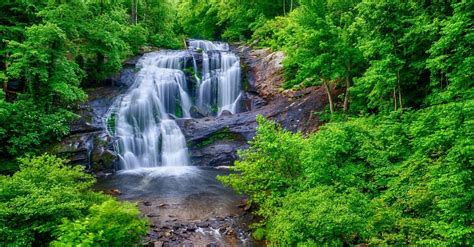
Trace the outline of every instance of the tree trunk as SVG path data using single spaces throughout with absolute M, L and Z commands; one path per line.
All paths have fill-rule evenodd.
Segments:
M 283 7 L 284 17 L 286 14 L 286 0 L 283 0 Z
M 400 109 L 403 109 L 402 97 L 401 90 L 400 80 L 400 76 L 399 72 L 397 72 L 398 88 L 399 105 Z
M 394 88 L 393 93 L 394 105 L 394 109 L 396 112 L 397 108 L 397 101 L 396 92 L 396 88 Z
M 323 82 L 323 84 L 326 90 L 328 97 L 329 104 L 330 106 L 330 111 L 332 115 L 334 112 L 334 101 L 333 103 L 332 93 L 327 82 Z
M 351 80 L 348 75 L 348 77 L 346 79 L 346 88 L 343 107 L 344 112 L 347 112 L 348 111 L 349 97 L 349 89 L 351 84 Z
M 293 8 L 293 0 L 291 0 L 290 3 L 290 12 L 292 12 Z
M 131 0 L 131 20 L 132 24 L 137 24 L 137 7 L 138 3 L 137 1 L 139 0 Z
M 402 109 L 403 109 L 402 96 L 401 92 L 400 85 L 398 85 L 398 90 L 399 104 L 399 108 Z

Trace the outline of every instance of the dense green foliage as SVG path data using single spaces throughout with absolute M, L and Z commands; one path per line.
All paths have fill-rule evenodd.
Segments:
M 419 107 L 435 101 L 446 102 L 461 95 L 455 95 L 458 89 L 471 91 L 463 96 L 472 95 L 472 67 L 472 24 L 472 14 L 473 4 L 469 1 L 461 1 L 457 3 L 405 1 L 300 1 L 302 6 L 288 16 L 268 23 L 270 27 L 280 25 L 280 29 L 262 28 L 256 32 L 254 38 L 263 40 L 263 44 L 287 51 L 288 57 L 285 62 L 287 81 L 286 88 L 302 85 L 329 85 L 328 94 L 332 91 L 331 88 L 341 84 L 348 88 L 343 108 L 348 111 L 349 95 L 351 95 L 352 112 L 368 112 L 394 110 L 407 107 Z M 432 95 L 433 91 L 444 92 Z M 454 68 L 450 62 L 457 63 Z
M 138 52 L 142 46 L 149 45 L 164 47 L 179 47 L 181 43 L 174 32 L 174 10 L 168 1 L 150 0 L 120 1 L 85 1 L 81 0 L 65 1 L 18 1 L 9 0 L 0 2 L 0 32 L 2 36 L 0 43 L 0 80 L 8 97 L 0 94 L 0 154 L 6 158 L 27 153 L 37 153 L 44 143 L 54 141 L 68 133 L 68 122 L 75 117 L 73 111 L 77 104 L 85 100 L 86 96 L 82 87 L 96 85 L 102 80 L 120 70 L 124 59 Z
M 333 119 L 316 133 L 306 137 L 283 130 L 274 123 L 259 118 L 258 133 L 248 150 L 242 151 L 234 169 L 240 173 L 220 178 L 225 183 L 250 196 L 263 220 L 255 225 L 257 238 L 265 237 L 272 246 L 336 246 L 366 243 L 373 245 L 458 246 L 469 246 L 473 244 L 473 147 L 473 111 L 474 103 L 473 46 L 474 4 L 470 1 L 442 1 L 300 0 L 297 8 L 287 15 L 269 19 L 253 30 L 252 38 L 256 44 L 286 51 L 284 65 L 287 81 L 284 87 L 296 89 L 311 86 L 325 86 Z M 337 88 L 345 88 L 345 94 L 339 99 L 335 93 Z M 335 113 L 341 104 L 345 114 Z
M 257 1 L 247 0 L 243 1 L 239 0 L 211 0 L 207 1 L 185 0 L 178 0 L 179 25 L 184 33 L 191 37 L 209 39 L 224 39 L 232 41 L 236 41 L 248 39 L 256 29 L 265 23 L 265 21 L 279 15 L 282 15 L 296 7 L 297 1 L 289 0 L 273 1 L 275 0 L 261 0 Z
M 474 101 L 461 102 L 429 107 L 419 111 L 397 112 L 387 116 L 355 118 L 346 121 L 327 124 L 319 131 L 303 139 L 300 134 L 293 134 L 260 117 L 258 132 L 249 149 L 241 152 L 242 161 L 236 162 L 235 169 L 241 173 L 221 178 L 225 183 L 246 194 L 259 206 L 258 213 L 266 220 L 260 224 L 265 230 L 267 238 L 275 245 L 294 246 L 298 244 L 307 244 L 312 246 L 368 243 L 376 245 L 471 245 L 473 234 L 472 223 L 474 215 L 472 211 L 473 191 L 472 132 Z
M 474 2 L 466 0 L 445 1 L 357 0 L 206 0 L 75 0 L 65 1 L 43 0 L 5 0 L 0 3 L 0 79 L 4 90 L 0 90 L 0 157 L 7 160 L 0 172 L 8 174 L 17 167 L 11 160 L 15 157 L 40 153 L 47 143 L 58 141 L 69 132 L 68 123 L 74 119 L 77 105 L 88 98 L 82 88 L 94 86 L 120 69 L 124 60 L 148 46 L 175 48 L 182 46 L 181 34 L 190 38 L 220 39 L 230 41 L 246 41 L 257 47 L 268 47 L 285 52 L 284 69 L 287 89 L 317 86 L 324 86 L 329 100 L 330 120 L 315 133 L 305 136 L 287 131 L 272 122 L 259 117 L 258 133 L 247 150 L 241 152 L 235 168 L 239 173 L 220 178 L 224 183 L 249 196 L 262 220 L 255 225 L 254 238 L 266 239 L 271 246 L 346 246 L 364 243 L 376 246 L 473 246 L 473 202 L 474 77 Z M 65 167 L 63 160 L 46 155 L 33 158 L 21 158 L 18 172 L 10 176 L 0 176 L 0 241 L 2 245 L 23 246 L 37 245 L 125 246 L 137 243 L 146 230 L 146 223 L 138 217 L 138 210 L 131 204 L 118 202 L 89 189 L 95 180 L 78 168 Z M 221 133 L 213 138 L 229 137 L 228 133 Z
M 123 244 L 137 243 L 138 237 L 146 232 L 146 222 L 139 218 L 138 210 L 130 204 L 119 203 L 107 196 L 90 190 L 95 181 L 92 176 L 85 173 L 81 167 L 69 167 L 64 165 L 64 161 L 53 156 L 44 155 L 34 158 L 26 158 L 20 159 L 20 170 L 11 176 L 0 176 L 0 241 L 2 245 L 23 246 L 39 246 L 46 245 L 59 234 L 58 246 L 63 240 L 84 246 L 100 243 L 114 243 L 118 246 Z M 121 230 L 116 230 L 120 226 Z

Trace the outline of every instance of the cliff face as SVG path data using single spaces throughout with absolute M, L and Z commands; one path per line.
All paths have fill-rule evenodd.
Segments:
M 281 52 L 272 52 L 268 49 L 254 50 L 245 46 L 240 46 L 233 49 L 241 58 L 242 75 L 245 94 L 242 104 L 244 112 L 232 115 L 224 114 L 218 117 L 206 117 L 191 119 L 181 119 L 177 120 L 187 140 L 192 165 L 201 166 L 221 166 L 232 165 L 237 156 L 237 150 L 246 148 L 256 132 L 256 115 L 262 115 L 279 123 L 285 128 L 292 131 L 312 132 L 319 126 L 319 119 L 313 112 L 322 111 L 327 102 L 326 94 L 322 88 L 313 87 L 297 91 L 282 90 L 281 86 L 284 81 L 282 62 L 285 55 Z M 81 107 L 80 114 L 81 118 L 71 125 L 71 135 L 67 137 L 60 143 L 50 148 L 50 151 L 70 159 L 72 163 L 85 165 L 92 171 L 97 173 L 113 171 L 116 157 L 113 148 L 114 138 L 108 135 L 105 120 L 107 112 L 117 96 L 125 92 L 134 81 L 135 73 L 134 66 L 137 59 L 131 59 L 121 73 L 107 81 L 107 86 L 89 90 L 89 101 Z

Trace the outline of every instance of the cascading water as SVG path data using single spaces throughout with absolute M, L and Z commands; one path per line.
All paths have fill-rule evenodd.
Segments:
M 238 112 L 239 101 L 241 96 L 240 73 L 241 75 L 240 64 L 240 58 L 230 51 L 228 44 L 199 40 L 189 40 L 189 48 L 196 49 L 202 51 L 203 66 L 202 67 L 202 79 L 199 88 L 199 92 L 197 100 L 197 104 L 201 111 L 205 113 L 209 113 L 215 111 L 219 115 L 224 111 L 228 111 L 232 113 Z
M 235 113 L 239 111 L 239 101 L 241 96 L 240 73 L 240 58 L 231 52 L 228 45 L 224 43 L 196 40 L 189 40 L 189 50 L 179 51 L 162 51 L 145 54 L 136 65 L 139 70 L 135 83 L 124 96 L 117 100 L 113 111 L 116 121 L 114 134 L 118 138 L 117 149 L 120 159 L 120 169 L 131 170 L 139 168 L 149 168 L 161 166 L 188 166 L 189 162 L 185 138 L 174 118 L 190 118 L 192 107 L 195 111 L 199 111 L 204 115 L 219 115 L 225 111 Z M 202 56 L 202 69 L 198 66 L 196 56 Z M 187 75 L 192 71 L 194 80 L 187 79 Z

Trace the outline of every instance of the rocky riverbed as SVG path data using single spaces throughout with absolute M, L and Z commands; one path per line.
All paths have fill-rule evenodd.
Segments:
M 160 167 L 135 170 L 131 172 L 122 172 L 110 177 L 99 180 L 96 189 L 116 196 L 120 199 L 138 203 L 143 216 L 148 218 L 151 224 L 151 229 L 147 237 L 144 241 L 144 245 L 155 246 L 261 246 L 262 244 L 252 240 L 249 225 L 253 220 L 253 216 L 249 212 L 245 197 L 239 195 L 216 180 L 216 176 L 230 174 L 228 170 L 224 169 L 189 167 Z

